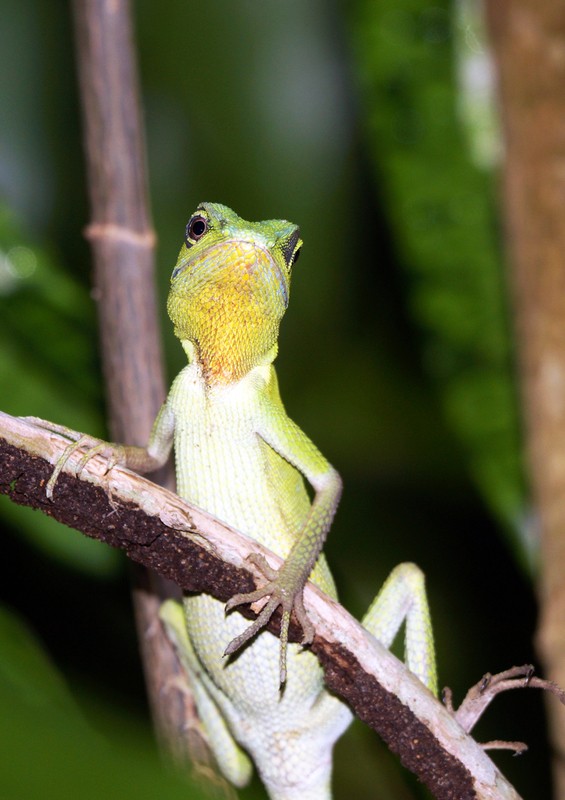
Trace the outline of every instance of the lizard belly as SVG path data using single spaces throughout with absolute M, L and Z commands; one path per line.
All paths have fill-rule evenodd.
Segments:
M 265 545 L 284 558 L 298 535 L 311 505 L 300 474 L 265 443 L 256 433 L 257 397 L 245 382 L 210 393 L 203 386 L 192 364 L 178 376 L 183 388 L 174 387 L 174 397 L 182 399 L 182 408 L 175 404 L 175 455 L 177 467 L 177 489 L 179 494 Z M 222 657 L 226 646 L 250 624 L 235 611 L 226 616 L 223 603 L 204 595 L 186 596 L 185 607 L 188 631 L 199 661 L 216 688 L 215 698 L 224 708 L 227 717 L 237 713 L 238 738 L 243 741 L 244 719 L 254 726 L 259 719 L 272 720 L 278 730 L 297 726 L 296 714 L 308 717 L 308 709 L 316 700 L 323 686 L 321 669 L 315 656 L 294 643 L 289 646 L 287 682 L 283 692 L 279 691 L 279 640 L 267 631 L 261 632 L 244 650 L 228 661 Z M 325 590 L 333 589 L 325 561 L 321 560 L 314 575 Z

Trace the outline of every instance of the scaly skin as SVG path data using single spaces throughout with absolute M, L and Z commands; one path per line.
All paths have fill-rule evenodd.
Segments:
M 157 419 L 147 448 L 122 447 L 116 459 L 139 471 L 150 471 L 165 462 L 174 440 L 178 494 L 247 534 L 286 560 L 278 572 L 257 558 L 266 580 L 258 591 L 232 598 L 227 608 L 264 598 L 269 600 L 254 624 L 235 613 L 226 614 L 221 602 L 204 595 L 188 595 L 182 605 L 169 600 L 161 614 L 190 680 L 200 716 L 223 774 L 239 787 L 248 781 L 253 759 L 272 800 L 329 800 L 332 746 L 351 719 L 347 707 L 325 691 L 320 663 L 308 649 L 286 642 L 291 611 L 295 610 L 308 642 L 313 631 L 302 604 L 302 590 L 308 577 L 334 598 L 334 584 L 321 550 L 341 495 L 341 478 L 307 437 L 287 416 L 279 396 L 273 361 L 276 355 L 279 325 L 288 303 L 291 270 L 302 244 L 297 226 L 285 221 L 246 222 L 224 205 L 201 203 L 187 225 L 187 235 L 172 276 L 168 310 L 189 362 L 177 377 Z M 388 647 L 403 621 L 407 621 L 407 665 L 434 691 L 435 673 L 431 628 L 421 572 L 411 563 L 395 568 L 362 623 Z M 263 628 L 277 606 L 282 605 L 281 641 Z M 315 492 L 311 504 L 302 478 L 306 478 Z
M 259 563 L 270 582 L 255 593 L 233 597 L 227 607 L 271 597 L 258 621 L 230 642 L 225 653 L 231 655 L 263 627 L 279 604 L 282 608 L 280 682 L 286 681 L 286 648 L 290 615 L 293 607 L 303 625 L 305 642 L 312 639 L 312 629 L 302 606 L 302 589 L 318 558 L 341 493 L 341 479 L 306 436 L 287 418 L 278 393 L 272 360 L 276 357 L 279 325 L 288 303 L 291 268 L 302 245 L 298 227 L 282 220 L 248 224 L 224 206 L 205 204 L 199 208 L 187 226 L 188 235 L 173 274 L 167 309 L 191 364 L 174 383 L 168 405 L 176 420 L 190 419 L 189 427 L 176 425 L 175 445 L 178 493 L 244 530 L 287 560 L 277 576 L 263 562 Z M 311 510 L 298 470 L 307 477 L 317 494 Z M 328 576 L 317 576 L 323 588 L 332 589 Z

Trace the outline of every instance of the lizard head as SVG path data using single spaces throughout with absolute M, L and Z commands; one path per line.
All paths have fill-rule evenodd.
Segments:
M 288 304 L 291 272 L 302 245 L 299 227 L 282 219 L 248 223 L 226 206 L 210 203 L 201 203 L 187 223 L 185 241 L 172 274 L 167 308 L 175 329 L 175 334 L 200 363 L 207 383 L 227 383 L 238 380 L 259 364 L 271 362 L 276 354 L 279 325 Z

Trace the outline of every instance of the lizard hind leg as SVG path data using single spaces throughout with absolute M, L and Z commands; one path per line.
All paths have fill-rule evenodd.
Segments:
M 422 571 L 414 563 L 402 563 L 393 569 L 374 600 L 362 621 L 363 626 L 387 648 L 391 646 L 402 624 L 406 622 L 405 643 L 405 665 L 437 696 L 437 680 L 432 627 L 425 587 L 425 580 Z
M 226 779 L 238 787 L 243 787 L 248 783 L 253 769 L 251 761 L 247 755 L 234 739 L 224 717 L 206 685 L 206 680 L 186 628 L 184 609 L 181 603 L 175 600 L 168 600 L 161 606 L 160 616 L 169 638 L 174 645 L 180 661 L 187 675 L 190 688 L 194 698 L 203 729 L 218 766 Z

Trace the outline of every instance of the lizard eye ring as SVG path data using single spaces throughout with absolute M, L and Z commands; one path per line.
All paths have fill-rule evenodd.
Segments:
M 187 247 L 190 247 L 205 235 L 209 228 L 208 221 L 206 218 L 200 215 L 195 215 L 190 220 L 186 228 L 186 233 L 185 240 Z

